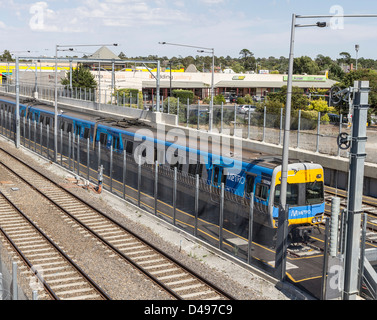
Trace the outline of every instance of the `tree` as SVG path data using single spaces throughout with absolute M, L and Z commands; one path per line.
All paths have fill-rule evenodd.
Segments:
M 13 60 L 11 54 L 9 50 L 4 50 L 3 55 L 0 56 L 0 59 L 3 61 L 15 61 L 14 58 Z
M 79 64 L 72 72 L 72 86 L 74 87 L 90 89 L 96 88 L 97 84 L 98 83 L 94 80 L 94 76 L 91 73 L 89 69 L 85 68 L 82 64 Z M 62 84 L 68 87 L 70 83 L 70 72 L 67 72 L 67 76 L 61 80 Z
M 315 61 L 313 61 L 310 57 L 306 56 L 301 56 L 303 57 L 296 58 L 294 59 L 293 72 L 295 74 L 305 74 L 303 73 L 314 75 L 319 73 L 320 69 Z
M 250 50 L 246 49 L 242 49 L 239 53 L 243 62 L 243 66 L 245 70 L 255 69 L 253 68 L 255 65 L 255 60 L 254 55 Z

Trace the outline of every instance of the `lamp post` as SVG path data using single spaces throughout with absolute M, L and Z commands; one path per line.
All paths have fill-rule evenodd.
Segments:
M 313 26 L 322 27 L 331 26 L 331 19 L 329 24 L 325 22 L 318 22 L 315 24 L 300 25 L 296 23 L 296 19 L 307 19 L 326 18 L 333 19 L 334 15 L 300 15 L 292 14 L 292 20 L 291 39 L 287 88 L 286 111 L 282 161 L 281 189 L 279 215 L 279 225 L 288 225 L 288 213 L 285 209 L 286 203 L 287 178 L 289 143 L 290 115 L 292 91 L 293 58 L 295 27 L 308 27 Z M 345 264 L 344 291 L 344 299 L 356 299 L 358 280 L 358 262 L 360 251 L 360 219 L 349 219 L 347 230 L 347 235 L 353 235 L 347 241 Z M 275 263 L 277 276 L 282 280 L 285 276 L 285 252 L 283 247 L 282 252 L 276 252 L 276 258 Z M 342 15 L 341 18 L 377 18 L 377 14 L 349 14 L 347 15 Z M 284 232 L 280 231 L 280 236 L 278 228 L 278 242 L 277 247 L 285 241 L 284 236 Z M 360 207 L 353 210 L 352 215 L 359 209 L 361 210 L 361 204 Z M 352 199 L 355 196 L 349 192 Z
M 209 110 L 209 132 L 213 131 L 212 130 L 213 122 L 213 107 L 214 87 L 214 48 L 201 47 L 197 46 L 183 44 L 179 44 L 164 42 L 159 42 L 159 44 L 165 45 L 169 45 L 187 47 L 199 49 L 198 52 L 204 52 L 211 53 L 212 55 L 212 68 L 211 87 L 211 98 Z M 209 50 L 207 51 L 204 50 Z
M 358 68 L 358 57 L 359 45 L 357 44 L 355 45 L 356 57 L 356 72 Z
M 294 13 L 292 17 L 291 34 L 288 72 L 287 91 L 285 114 L 284 136 L 283 141 L 281 176 L 280 196 L 279 213 L 277 237 L 277 246 L 275 261 L 276 274 L 279 280 L 284 280 L 285 276 L 286 254 L 286 242 L 288 223 L 288 215 L 289 213 L 286 206 L 287 185 L 288 171 L 289 149 L 290 120 L 291 110 L 292 85 L 294 54 L 294 49 L 295 27 L 310 27 L 314 26 L 319 27 L 326 27 L 326 22 L 318 22 L 314 24 L 310 24 L 302 25 L 296 24 L 296 16 Z

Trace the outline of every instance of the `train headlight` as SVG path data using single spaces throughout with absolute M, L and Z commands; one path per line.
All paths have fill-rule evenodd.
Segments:
M 317 219 L 315 218 L 313 218 L 312 221 L 313 224 L 317 222 Z
M 278 226 L 278 220 L 275 220 L 274 223 L 276 229 Z

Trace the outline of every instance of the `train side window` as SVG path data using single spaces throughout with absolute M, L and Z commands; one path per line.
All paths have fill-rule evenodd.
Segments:
M 88 139 L 90 136 L 90 128 L 85 127 L 84 130 L 84 137 L 83 135 L 84 139 Z
M 261 200 L 267 200 L 268 196 L 268 193 L 269 187 L 266 185 L 258 183 L 257 185 L 256 183 L 255 196 L 255 197 L 260 199 Z
M 133 150 L 133 141 L 126 140 L 126 153 L 128 154 L 132 154 Z
M 26 110 L 22 110 L 21 113 L 21 115 L 19 116 L 24 117 L 25 111 Z
M 69 123 L 67 127 L 67 133 L 73 132 L 72 131 L 72 123 Z
M 215 165 L 213 169 L 213 176 L 212 183 L 213 185 L 218 187 L 221 186 L 221 182 L 223 182 L 223 167 L 217 166 Z
M 250 197 L 250 195 L 254 190 L 254 179 L 255 177 L 251 175 L 246 175 L 245 190 L 245 195 L 248 197 Z
M 60 124 L 60 129 L 64 131 L 64 123 L 62 120 Z
M 100 143 L 105 146 L 106 146 L 107 142 L 107 134 L 105 133 L 100 133 Z
M 47 117 L 45 119 L 45 123 L 46 127 L 48 124 L 50 127 L 50 119 L 51 118 Z
M 42 123 L 43 125 L 44 121 L 44 116 L 42 115 L 40 115 L 39 123 Z

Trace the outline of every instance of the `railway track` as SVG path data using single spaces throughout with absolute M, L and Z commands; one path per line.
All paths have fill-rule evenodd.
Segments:
M 372 197 L 367 196 L 363 196 L 362 207 L 363 212 L 368 213 L 368 220 L 367 227 L 368 231 L 366 235 L 366 240 L 370 242 L 377 242 L 377 199 Z M 335 195 L 341 199 L 340 204 L 342 209 L 347 208 L 347 191 L 333 188 L 327 186 L 325 190 L 325 200 L 331 207 L 331 198 Z
M 10 245 L 17 253 L 21 259 L 38 279 L 38 282 L 43 285 L 46 293 L 39 294 L 39 299 L 68 300 L 110 300 L 109 296 L 91 280 L 89 276 L 84 272 L 49 239 L 20 209 L 16 207 L 4 193 L 0 192 L 0 231 Z
M 0 148 L 0 165 L 7 169 L 14 176 L 26 183 L 66 215 L 68 219 L 73 220 L 112 251 L 114 258 L 120 257 L 128 262 L 171 295 L 177 299 L 234 299 L 230 295 L 206 280 L 157 248 L 129 230 L 125 228 L 109 217 L 69 191 L 27 165 L 24 161 L 17 158 L 6 151 Z

